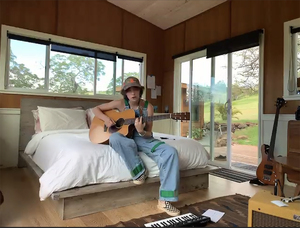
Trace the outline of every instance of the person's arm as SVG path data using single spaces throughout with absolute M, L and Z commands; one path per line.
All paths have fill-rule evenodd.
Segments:
M 138 133 L 143 137 L 148 138 L 148 137 L 152 137 L 152 132 L 153 122 L 151 121 L 152 122 L 147 122 L 145 126 L 144 130 Z M 147 110 L 148 114 L 148 116 L 153 116 L 154 114 L 154 109 L 152 105 L 152 104 L 149 103 L 148 106 Z
M 96 117 L 104 121 L 106 126 L 109 127 L 115 124 L 113 120 L 111 120 L 108 116 L 103 113 L 105 111 L 116 109 L 120 109 L 122 101 L 120 100 L 115 100 L 113 101 L 99 105 L 93 108 L 92 110 Z

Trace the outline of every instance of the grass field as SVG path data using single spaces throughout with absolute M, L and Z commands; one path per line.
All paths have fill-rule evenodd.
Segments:
M 232 102 L 233 109 L 235 108 L 243 113 L 242 114 L 238 114 L 234 117 L 238 117 L 236 118 L 232 118 L 232 122 L 235 123 L 245 123 L 247 122 L 258 123 L 258 95 L 255 95 L 248 97 L 238 100 Z M 250 127 L 240 130 L 236 130 L 234 134 L 235 138 L 240 135 L 244 135 L 248 137 L 248 139 L 242 140 L 233 139 L 234 142 L 238 144 L 247 145 L 252 145 L 257 146 L 258 144 L 258 126 L 256 125 L 257 126 Z M 205 103 L 204 106 L 204 117 L 205 123 L 209 122 L 210 118 L 210 103 Z M 224 123 L 228 122 L 226 120 L 222 120 L 220 117 L 216 117 L 214 122 Z M 215 114 L 219 114 L 220 113 L 216 110 L 215 109 Z
M 258 95 L 255 95 L 248 97 L 238 100 L 232 102 L 232 106 L 242 112 L 242 114 L 238 114 L 234 117 L 238 117 L 236 118 L 232 118 L 233 123 L 234 122 L 242 122 L 240 123 L 250 122 L 257 123 L 258 121 Z M 204 106 L 204 120 L 205 122 L 209 122 L 210 118 L 210 103 L 205 103 Z M 222 120 L 220 117 L 216 117 L 214 122 L 217 122 L 226 123 L 226 120 Z M 219 114 L 218 111 L 215 111 L 215 114 Z
M 232 139 L 234 143 L 239 144 L 246 145 L 250 145 L 257 146 L 258 144 L 258 125 L 250 127 L 244 129 L 235 131 L 234 135 L 235 137 L 234 139 Z M 244 135 L 248 137 L 248 139 L 236 139 L 236 137 L 241 136 L 242 135 Z

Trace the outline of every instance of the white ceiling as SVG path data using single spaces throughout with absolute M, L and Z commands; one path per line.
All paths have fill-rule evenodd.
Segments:
M 201 13 L 222 3 L 227 0 L 106 0 L 109 2 L 141 18 L 163 29 L 164 30 L 169 28 L 184 21 Z

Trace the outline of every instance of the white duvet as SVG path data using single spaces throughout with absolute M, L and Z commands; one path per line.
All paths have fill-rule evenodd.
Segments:
M 89 184 L 115 182 L 126 181 L 131 180 L 131 176 L 123 160 L 109 145 L 95 144 L 91 143 L 89 139 L 89 129 L 71 130 L 47 131 L 36 134 L 27 145 L 24 152 L 29 155 L 32 159 L 44 172 L 40 179 L 40 188 L 39 195 L 41 202 L 50 196 L 53 192 L 65 190 L 70 188 L 84 186 Z M 160 133 L 154 133 L 154 137 L 159 139 L 176 148 L 179 154 L 179 158 L 180 170 L 199 168 L 203 168 L 207 166 L 209 155 L 203 146 L 195 140 L 182 137 L 169 135 Z M 155 162 L 142 152 L 139 152 L 140 156 L 149 172 L 149 177 L 154 177 L 159 175 L 159 170 Z M 159 137 L 166 137 L 169 139 L 162 139 Z

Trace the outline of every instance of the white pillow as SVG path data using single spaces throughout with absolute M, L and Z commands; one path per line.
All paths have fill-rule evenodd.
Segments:
M 59 130 L 80 129 L 88 129 L 85 110 L 81 110 L 64 108 L 54 108 L 44 107 L 38 106 L 38 110 L 39 114 L 41 129 L 43 131 Z
M 86 110 L 88 125 L 90 127 L 92 122 L 95 115 L 92 110 L 94 108 L 90 108 Z

